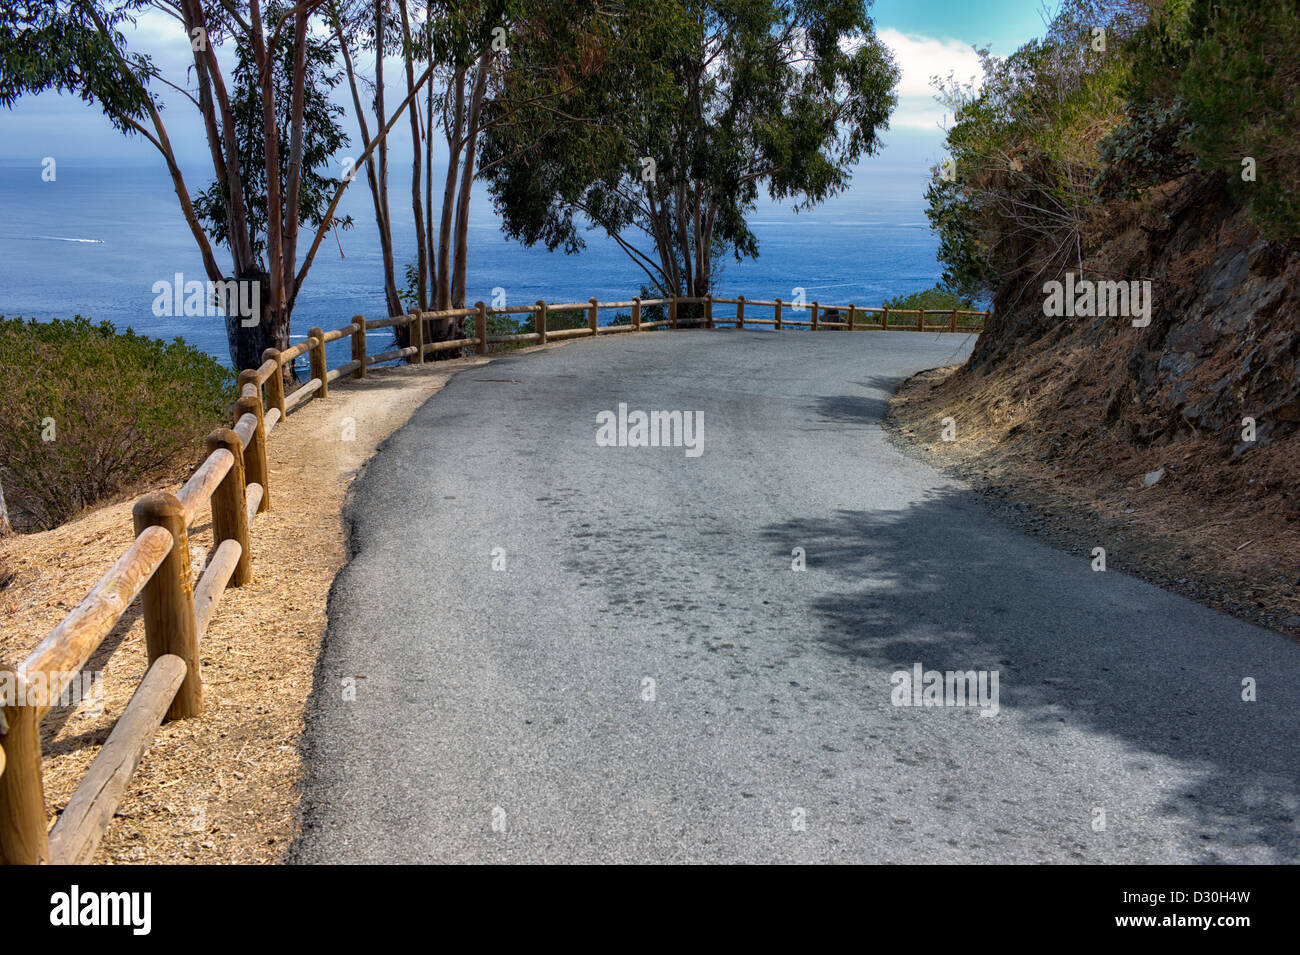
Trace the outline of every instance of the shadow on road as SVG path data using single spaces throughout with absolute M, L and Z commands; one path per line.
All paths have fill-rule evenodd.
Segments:
M 814 407 L 817 413 L 824 418 L 841 423 L 869 425 L 877 425 L 887 410 L 889 403 L 887 399 L 852 395 L 822 396 L 815 399 Z
M 1131 754 L 1124 769 L 1137 774 L 1154 768 L 1143 754 L 1183 761 L 1199 783 L 1171 794 L 1160 811 L 1192 820 L 1200 846 L 1187 846 L 1213 861 L 1215 846 L 1268 846 L 1277 861 L 1296 861 L 1300 851 L 1295 824 L 1300 786 L 1293 720 L 1300 670 L 1294 650 L 1284 640 L 1226 617 L 1211 631 L 1188 631 L 1186 608 L 1203 609 L 1114 572 L 1093 573 L 1087 556 L 1072 556 L 1027 542 L 1008 558 L 1004 531 L 984 516 L 970 490 L 932 491 L 922 502 L 891 512 L 838 511 L 830 518 L 788 520 L 765 528 L 764 537 L 783 549 L 794 539 L 806 547 L 808 573 L 830 575 L 810 604 L 820 621 L 819 639 L 829 650 L 893 672 L 921 662 L 927 670 L 1000 669 L 1002 711 L 1029 717 L 1031 726 L 1050 733 L 1065 724 L 1120 740 Z M 1242 678 L 1251 676 L 1261 684 L 1260 702 L 1241 701 Z

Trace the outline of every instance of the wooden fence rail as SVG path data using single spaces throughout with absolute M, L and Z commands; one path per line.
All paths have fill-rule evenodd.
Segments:
M 124 795 L 131 776 L 163 720 L 190 718 L 203 712 L 199 645 L 226 589 L 255 582 L 251 528 L 257 516 L 271 509 L 267 439 L 278 423 L 314 398 L 327 399 L 331 384 L 345 376 L 364 378 L 370 365 L 404 358 L 419 364 L 428 354 L 467 347 L 486 354 L 489 344 L 537 342 L 667 328 L 763 326 L 855 331 L 868 329 L 955 332 L 980 332 L 989 313 L 957 309 L 900 311 L 882 308 L 715 297 L 673 297 L 610 302 L 597 301 L 489 308 L 485 305 L 369 320 L 357 314 L 347 326 L 327 332 L 315 327 L 304 341 L 283 350 L 266 349 L 261 366 L 240 372 L 232 427 L 218 429 L 206 438 L 207 457 L 177 493 L 155 492 L 142 496 L 133 509 L 135 540 L 82 600 L 16 668 L 0 666 L 0 862 L 12 864 L 81 863 L 91 858 Z M 40 724 L 138 596 L 141 601 L 148 659 L 148 670 L 80 784 L 48 834 L 41 765 Z M 188 530 L 205 507 L 211 511 L 214 545 L 202 574 L 194 581 Z M 424 341 L 425 321 L 474 318 L 473 336 L 438 342 Z M 369 355 L 368 330 L 411 326 L 411 345 Z M 488 315 L 532 315 L 535 332 L 488 336 Z M 291 393 L 284 394 L 284 366 L 307 354 L 311 377 Z M 327 368 L 326 345 L 349 337 L 352 359 L 332 370 Z M 585 326 L 565 329 L 547 328 L 556 312 L 586 313 Z M 600 310 L 631 310 L 628 323 L 599 325 Z M 735 317 L 714 315 L 714 304 L 735 305 Z M 645 321 L 645 308 L 666 309 L 667 318 Z M 755 318 L 755 308 L 772 308 L 772 319 Z M 927 314 L 944 315 L 942 324 L 926 324 Z M 980 316 L 978 324 L 959 322 L 959 316 Z M 682 305 L 693 306 L 690 318 L 682 315 Z

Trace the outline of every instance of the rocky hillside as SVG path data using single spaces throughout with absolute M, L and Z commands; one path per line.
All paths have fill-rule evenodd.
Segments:
M 1132 225 L 1086 260 L 1084 274 L 1091 278 L 1141 277 L 1152 280 L 1155 305 L 1149 327 L 1137 328 L 1121 317 L 1049 318 L 1043 315 L 1043 294 L 1028 275 L 1011 275 L 995 296 L 995 317 L 961 376 L 995 373 L 1021 380 L 1041 397 L 1045 390 L 1066 409 L 1089 407 L 1088 428 L 1104 430 L 1140 449 L 1186 437 L 1211 439 L 1224 457 L 1235 459 L 1294 440 L 1300 427 L 1300 251 L 1263 238 L 1217 180 L 1186 182 L 1137 216 Z M 1055 354 L 1064 377 L 1055 381 L 1025 380 L 1025 365 L 1052 360 Z M 1244 416 L 1256 419 L 1256 441 L 1240 440 Z
M 995 298 L 995 315 L 968 363 L 945 387 L 964 390 L 991 376 L 1002 399 L 1034 410 L 1013 432 L 1032 437 L 1038 459 L 1083 468 L 1119 457 L 1165 468 L 1171 479 L 1194 481 L 1217 494 L 1233 494 L 1232 504 L 1265 497 L 1281 499 L 1280 517 L 1300 520 L 1300 491 L 1294 479 L 1300 471 L 1300 250 L 1265 240 L 1215 179 L 1183 182 L 1161 201 L 1149 203 L 1128 228 L 1085 261 L 1084 275 L 1095 278 L 1138 277 L 1151 279 L 1155 305 L 1149 326 L 1139 329 L 1124 317 L 1050 318 L 1043 314 L 1044 293 L 1025 275 L 1010 276 Z M 1248 418 L 1254 420 L 1254 441 L 1250 438 Z
M 1289 631 L 1300 631 L 1300 299 L 1300 250 L 1266 240 L 1215 177 L 1189 176 L 1141 204 L 1108 211 L 1111 225 L 1130 220 L 1084 261 L 1089 278 L 1150 278 L 1155 298 L 1151 323 L 1140 329 L 1125 317 L 1051 318 L 1044 315 L 1043 275 L 1009 274 L 995 296 L 995 313 L 967 363 L 949 374 L 931 376 L 907 393 L 899 421 L 936 455 L 996 484 L 1053 491 L 1094 518 L 1111 519 L 1109 530 L 1089 530 L 1128 537 L 1126 570 L 1178 584 L 1209 601 Z M 956 419 L 958 440 L 945 446 L 938 439 L 941 418 L 950 415 Z

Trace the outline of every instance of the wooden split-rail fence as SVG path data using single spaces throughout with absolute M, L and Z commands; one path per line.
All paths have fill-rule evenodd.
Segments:
M 204 705 L 199 645 L 227 587 L 248 585 L 254 581 L 250 530 L 258 515 L 271 508 L 267 447 L 268 436 L 288 414 L 314 398 L 326 398 L 331 384 L 343 377 L 364 378 L 369 365 L 403 358 L 419 364 L 434 352 L 468 348 L 485 355 L 490 344 L 534 342 L 665 328 L 771 326 L 775 328 L 979 332 L 989 313 L 964 310 L 893 310 L 704 296 L 554 304 L 499 308 L 475 307 L 368 320 L 358 314 L 348 326 L 328 332 L 314 327 L 305 341 L 283 351 L 267 349 L 261 367 L 241 371 L 232 427 L 214 430 L 206 439 L 207 457 L 179 491 L 146 493 L 133 507 L 135 539 L 89 593 L 16 668 L 0 667 L 0 779 L 0 862 L 12 864 L 88 863 L 123 798 L 128 782 L 162 721 L 199 716 Z M 42 781 L 41 722 L 137 597 L 141 600 L 148 660 L 147 672 L 53 827 L 49 828 Z M 195 581 L 189 550 L 189 529 L 205 507 L 210 510 L 214 544 L 205 568 Z M 425 321 L 473 317 L 475 336 L 425 343 Z M 409 345 L 372 355 L 367 353 L 367 333 L 378 329 L 407 326 Z M 532 315 L 534 333 L 488 336 L 487 317 L 493 315 Z M 282 368 L 305 354 L 309 358 L 310 379 L 286 396 Z M 335 369 L 327 369 L 326 344 L 350 337 L 353 358 Z M 586 311 L 586 327 L 547 330 L 549 313 Z M 600 310 L 631 309 L 631 323 L 599 326 Z M 644 307 L 667 308 L 666 319 L 642 321 Z M 715 304 L 735 305 L 734 315 L 714 317 Z M 772 309 L 772 318 L 757 318 L 745 309 Z M 691 306 L 692 316 L 678 318 L 681 305 Z M 942 315 L 942 323 L 927 323 L 927 315 Z

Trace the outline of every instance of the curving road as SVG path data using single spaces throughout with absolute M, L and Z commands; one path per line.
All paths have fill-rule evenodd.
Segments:
M 1079 541 L 1075 554 L 1048 548 L 988 518 L 969 489 L 893 449 L 879 425 L 892 390 L 910 373 L 963 358 L 970 342 L 951 335 L 744 332 L 629 334 L 513 356 L 461 372 L 390 439 L 356 482 L 348 513 L 355 556 L 336 581 L 307 735 L 304 832 L 292 855 L 299 862 L 545 861 L 664 862 L 1281 862 L 1298 860 L 1300 646 L 1280 635 L 1245 624 L 1115 572 L 1093 573 L 1089 553 L 1099 543 L 1114 554 L 1123 542 Z M 597 415 L 626 409 L 702 412 L 702 448 L 597 446 Z M 984 706 L 895 706 L 915 668 L 986 674 Z M 1242 701 L 1242 679 L 1256 679 L 1258 700 Z

